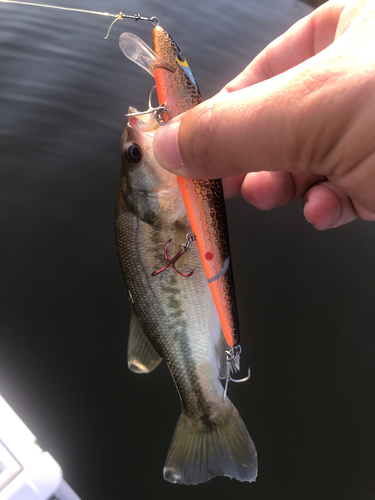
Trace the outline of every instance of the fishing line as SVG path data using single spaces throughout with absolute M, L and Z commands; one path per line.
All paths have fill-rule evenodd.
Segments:
M 108 16 L 117 18 L 119 16 L 114 14 L 112 14 L 107 12 L 103 12 L 81 9 L 75 8 L 71 8 L 59 6 L 55 6 L 51 5 L 35 3 L 19 1 L 17 0 L 0 0 L 1 3 L 9 3 L 29 6 L 49 8 L 61 10 L 79 12 L 104 16 Z
M 149 18 L 140 16 L 140 14 L 128 15 L 121 12 L 118 15 L 107 12 L 96 11 L 76 8 L 70 8 L 66 7 L 35 3 L 16 0 L 0 0 L 0 3 L 5 3 L 21 5 L 28 6 L 48 8 L 66 11 L 77 12 L 102 16 L 107 17 L 111 17 L 115 18 L 111 24 L 108 30 L 107 34 L 105 38 L 107 39 L 109 35 L 111 29 L 114 23 L 118 20 L 125 19 L 132 19 L 136 21 L 141 20 L 149 21 L 154 26 L 159 24 L 158 18 L 154 16 Z

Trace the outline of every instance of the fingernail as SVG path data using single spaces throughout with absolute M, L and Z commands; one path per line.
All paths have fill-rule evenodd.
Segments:
M 306 208 L 309 203 L 309 199 L 308 198 L 304 200 L 303 205 L 303 212 L 304 216 L 308 223 L 312 224 L 311 220 L 310 220 L 308 208 L 306 211 Z
M 180 169 L 183 165 L 178 145 L 178 132 L 181 121 L 176 121 L 159 129 L 155 135 L 153 143 L 153 148 L 155 157 L 158 163 L 167 170 L 174 171 Z

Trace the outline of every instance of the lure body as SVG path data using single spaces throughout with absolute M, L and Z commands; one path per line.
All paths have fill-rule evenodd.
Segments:
M 168 254 L 172 256 L 178 253 L 179 245 L 192 230 L 176 176 L 158 165 L 152 152 L 152 137 L 158 126 L 153 116 L 130 117 L 122 139 L 122 156 L 116 201 L 116 239 L 121 268 L 133 310 L 128 347 L 128 367 L 136 373 L 148 373 L 158 366 L 163 357 L 167 363 L 181 398 L 182 412 L 168 453 L 164 469 L 164 478 L 172 483 L 193 484 L 207 481 L 216 476 L 223 475 L 243 481 L 254 481 L 257 474 L 257 459 L 255 447 L 238 412 L 229 399 L 222 400 L 223 388 L 219 378 L 228 369 L 225 352 L 228 348 L 197 246 L 193 245 L 175 264 L 184 275 L 194 269 L 194 273 L 187 278 L 173 271 L 171 266 L 159 273 L 153 272 L 166 266 L 165 245 L 169 241 Z M 120 37 L 120 45 L 124 53 L 132 53 L 145 69 L 150 68 L 153 73 L 162 68 L 171 68 L 170 63 L 154 59 L 152 70 L 146 48 L 143 52 L 134 38 L 125 34 Z M 181 100 L 188 99 L 192 103 L 198 94 L 191 88 L 181 91 Z
M 177 180 L 183 197 L 193 231 L 196 235 L 198 248 L 206 275 L 215 303 L 226 340 L 230 347 L 236 346 L 239 342 L 239 329 L 230 253 L 228 229 L 223 191 L 221 179 L 208 180 L 195 180 L 177 176 Z M 202 98 L 194 77 L 183 55 L 169 35 L 162 27 L 157 26 L 153 29 L 152 38 L 152 49 L 158 57 L 168 64 L 169 68 L 160 67 L 160 63 L 155 65 L 153 70 L 160 104 L 166 103 L 172 118 L 202 102 Z

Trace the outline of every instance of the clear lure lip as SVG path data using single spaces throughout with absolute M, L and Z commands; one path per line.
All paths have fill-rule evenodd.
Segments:
M 154 68 L 162 68 L 174 72 L 175 70 L 172 66 L 157 56 L 153 50 L 140 38 L 132 33 L 127 32 L 120 34 L 119 43 L 120 49 L 127 58 L 139 66 L 147 72 L 154 78 Z

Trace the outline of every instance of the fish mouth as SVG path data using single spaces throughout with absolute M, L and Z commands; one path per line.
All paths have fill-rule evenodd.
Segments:
M 129 106 L 128 111 L 128 115 L 133 115 L 128 117 L 128 124 L 131 128 L 135 129 L 140 130 L 145 133 L 149 133 L 152 134 L 156 132 L 160 126 L 155 119 L 152 111 L 149 113 L 137 115 L 133 114 L 138 113 L 138 111 L 134 106 Z

